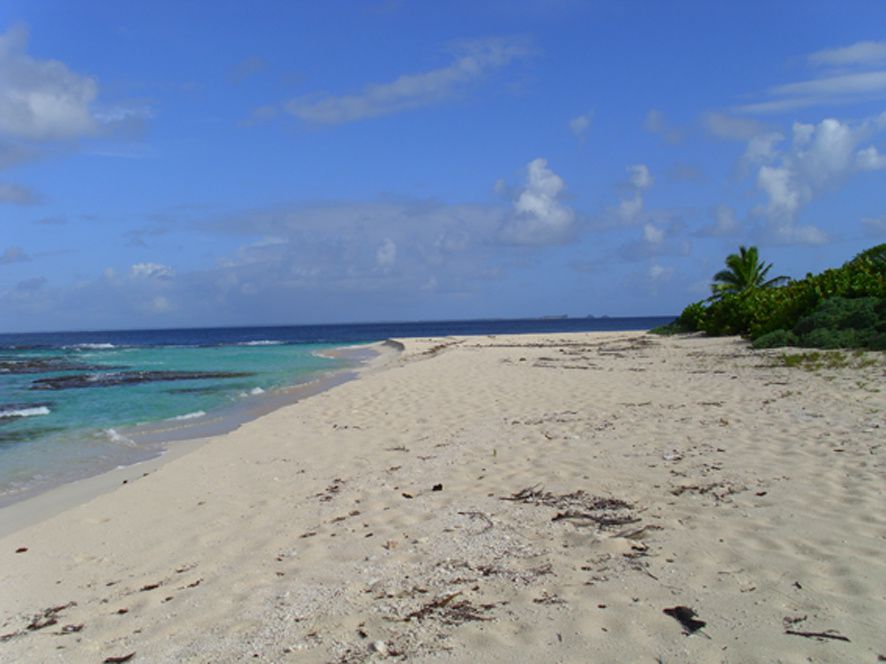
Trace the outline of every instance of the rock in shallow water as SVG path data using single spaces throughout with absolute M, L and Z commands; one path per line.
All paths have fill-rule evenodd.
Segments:
M 171 371 L 124 371 L 104 374 L 78 374 L 38 379 L 31 384 L 30 390 L 58 390 L 79 388 L 104 387 L 152 382 L 212 379 L 240 378 L 256 375 L 251 372 Z

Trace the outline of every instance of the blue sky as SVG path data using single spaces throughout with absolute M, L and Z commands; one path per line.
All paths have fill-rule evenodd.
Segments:
M 886 237 L 886 8 L 882 2 L 573 2 L 568 0 L 487 2 L 53 2 L 5 0 L 0 15 L 0 331 L 231 325 L 533 316 L 551 314 L 668 315 L 707 295 L 711 276 L 740 244 L 756 244 L 777 273 L 796 277 L 840 263 Z

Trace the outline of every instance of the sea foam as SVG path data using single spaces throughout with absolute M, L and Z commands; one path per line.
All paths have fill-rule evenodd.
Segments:
M 134 441 L 127 437 L 122 435 L 112 428 L 108 428 L 103 430 L 103 431 L 110 441 L 116 443 L 131 447 L 135 447 L 136 445 Z
M 45 406 L 34 406 L 32 407 L 20 407 L 4 409 L 0 409 L 0 418 L 17 418 L 43 415 L 47 415 L 51 413 L 51 410 Z
M 206 412 L 201 410 L 170 418 L 166 421 L 178 421 L 194 419 L 205 416 Z
M 105 350 L 114 349 L 118 347 L 111 343 L 81 343 L 69 346 L 65 346 L 65 348 L 69 348 L 81 350 Z

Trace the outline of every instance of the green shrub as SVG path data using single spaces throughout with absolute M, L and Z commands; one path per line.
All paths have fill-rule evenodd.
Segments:
M 849 348 L 854 348 L 860 346 L 858 333 L 854 330 L 841 330 L 830 328 L 820 328 L 811 331 L 801 337 L 800 344 L 805 347 L 826 349 Z
M 753 288 L 690 304 L 670 327 L 672 331 L 703 331 L 710 335 L 742 335 L 754 340 L 782 330 L 783 334 L 766 339 L 763 344 L 778 344 L 789 341 L 785 331 L 793 331 L 799 343 L 804 336 L 817 329 L 865 330 L 865 333 L 837 335 L 821 332 L 803 344 L 824 343 L 829 347 L 850 347 L 845 344 L 860 344 L 864 347 L 882 347 L 883 342 L 879 335 L 886 333 L 886 245 L 882 244 L 862 252 L 839 268 L 828 269 L 817 275 L 807 274 L 805 278 L 775 288 Z M 817 306 L 830 302 L 820 313 Z M 864 302 L 860 304 L 846 304 L 855 301 Z
M 770 348 L 790 346 L 799 346 L 798 339 L 793 332 L 780 329 L 761 336 L 753 341 L 753 348 Z
M 794 333 L 801 336 L 821 328 L 841 330 L 874 328 L 878 321 L 878 316 L 875 310 L 880 301 L 878 298 L 870 297 L 850 299 L 839 297 L 834 297 L 822 301 L 814 311 L 797 322 L 793 329 Z
M 688 331 L 697 331 L 701 330 L 705 314 L 704 302 L 696 302 L 687 306 L 676 321 L 682 328 Z

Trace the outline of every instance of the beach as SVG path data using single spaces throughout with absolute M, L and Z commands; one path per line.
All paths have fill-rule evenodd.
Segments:
M 740 338 L 660 337 L 639 331 L 400 339 L 385 346 L 355 379 L 243 424 L 237 430 L 184 447 L 172 457 L 134 465 L 74 486 L 0 510 L 0 523 L 11 524 L 0 538 L 0 662 L 14 662 L 547 662 L 878 662 L 886 656 L 880 624 L 886 611 L 886 509 L 883 466 L 886 395 L 883 354 L 846 355 L 848 366 L 785 366 L 781 351 L 754 351 Z

